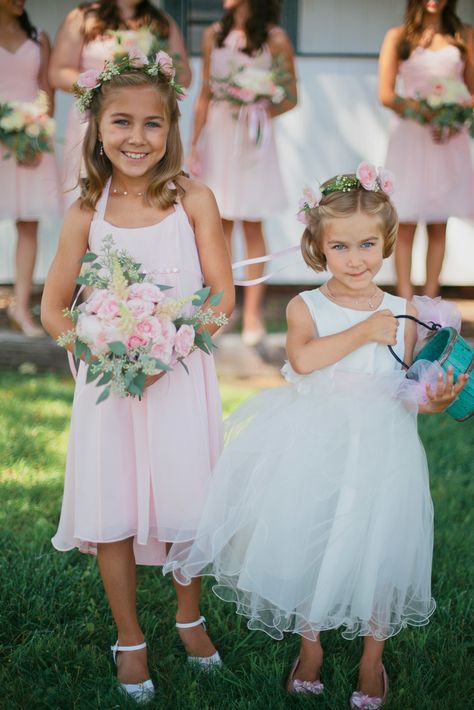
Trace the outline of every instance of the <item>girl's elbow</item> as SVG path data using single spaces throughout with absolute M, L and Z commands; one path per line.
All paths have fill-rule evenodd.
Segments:
M 312 373 L 312 368 L 309 368 L 307 363 L 305 362 L 305 358 L 300 355 L 289 355 L 288 357 L 290 364 L 292 368 L 297 374 L 302 375 L 306 375 Z

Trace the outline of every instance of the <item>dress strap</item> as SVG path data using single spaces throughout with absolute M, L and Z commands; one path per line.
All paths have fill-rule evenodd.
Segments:
M 104 220 L 104 217 L 111 184 L 111 178 L 110 176 L 105 185 L 101 195 L 96 205 L 94 215 L 91 222 L 90 228 L 89 241 L 89 245 L 91 242 L 91 238 L 95 230 L 98 226 L 100 222 Z

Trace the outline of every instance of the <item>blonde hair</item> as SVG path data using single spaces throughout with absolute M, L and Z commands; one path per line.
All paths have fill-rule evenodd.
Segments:
M 175 89 L 161 73 L 153 77 L 142 71 L 131 69 L 104 82 L 94 97 L 90 107 L 90 118 L 83 146 L 83 158 L 87 177 L 81 181 L 81 207 L 94 209 L 112 172 L 112 165 L 108 157 L 100 152 L 99 123 L 107 101 L 113 92 L 123 89 L 150 86 L 155 88 L 162 102 L 165 115 L 169 125 L 165 155 L 155 167 L 144 197 L 152 204 L 162 209 L 170 208 L 176 202 L 176 190 L 167 184 L 173 181 L 182 173 L 183 151 L 179 128 L 180 114 Z
M 388 195 L 382 191 L 369 191 L 361 187 L 343 191 L 335 191 L 323 196 L 318 206 L 308 210 L 308 224 L 303 234 L 301 242 L 301 249 L 304 260 L 309 267 L 318 272 L 326 271 L 327 263 L 323 250 L 324 227 L 328 219 L 345 218 L 360 211 L 366 215 L 378 216 L 380 220 L 384 239 L 383 258 L 390 256 L 394 248 L 398 227 L 398 217 L 395 209 Z M 333 184 L 336 178 L 332 178 L 321 185 L 321 191 Z M 357 175 L 349 174 L 344 176 L 355 180 Z

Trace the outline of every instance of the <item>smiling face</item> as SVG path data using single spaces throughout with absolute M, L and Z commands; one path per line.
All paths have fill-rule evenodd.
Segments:
M 341 291 L 350 292 L 362 292 L 369 287 L 382 265 L 384 256 L 384 237 L 380 217 L 375 215 L 370 215 L 358 211 L 353 214 L 343 218 L 339 217 L 325 220 L 324 225 L 322 250 L 326 258 L 327 267 L 332 274 L 335 281 L 337 281 Z
M 158 93 L 153 86 L 138 86 L 117 89 L 112 92 L 105 103 L 99 121 L 99 138 L 103 144 L 103 149 L 113 166 L 113 173 L 131 178 L 142 178 L 150 174 L 153 169 L 161 160 L 166 152 L 169 129 L 169 121 Z

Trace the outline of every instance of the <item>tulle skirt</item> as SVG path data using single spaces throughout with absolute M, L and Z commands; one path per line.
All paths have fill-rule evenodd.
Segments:
M 431 596 L 431 576 L 433 515 L 426 460 L 416 429 L 417 403 L 410 393 L 399 394 L 405 380 L 402 374 L 374 375 L 339 373 L 335 377 L 319 371 L 303 378 L 287 370 L 293 384 L 264 392 L 243 405 L 227 422 L 227 445 L 215 471 L 199 528 L 193 542 L 178 538 L 171 549 L 163 572 L 172 571 L 178 581 L 185 585 L 192 576 L 210 574 L 218 581 L 213 591 L 223 600 L 236 603 L 238 613 L 248 617 L 249 629 L 259 629 L 279 640 L 285 632 L 294 632 L 313 640 L 320 631 L 342 627 L 344 638 L 369 635 L 382 640 L 394 635 L 406 625 L 425 625 L 436 607 Z
M 471 158 L 469 135 L 465 130 L 442 145 L 433 142 L 429 128 L 410 120 L 395 119 L 391 132 L 386 162 L 386 167 L 394 173 L 396 178 L 396 188 L 393 199 L 401 223 L 414 223 L 421 221 L 428 223 L 446 222 L 449 217 L 469 218 L 474 216 L 474 169 Z

